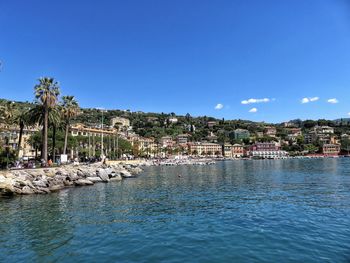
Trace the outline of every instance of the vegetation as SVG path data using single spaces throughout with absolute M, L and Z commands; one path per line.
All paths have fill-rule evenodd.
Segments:
M 49 77 L 39 78 L 38 84 L 34 86 L 35 96 L 35 103 L 23 102 L 12 102 L 0 98 L 0 127 L 5 128 L 16 125 L 19 129 L 18 141 L 16 151 L 11 152 L 5 135 L 0 142 L 0 166 L 12 161 L 20 152 L 24 128 L 39 125 L 43 130 L 35 134 L 29 139 L 37 152 L 41 151 L 41 158 L 47 161 L 49 158 L 55 160 L 55 156 L 62 153 L 73 152 L 81 157 L 92 156 L 101 156 L 101 137 L 71 136 L 69 132 L 71 124 L 80 123 L 90 126 L 98 126 L 101 121 L 101 111 L 98 109 L 86 108 L 82 110 L 74 96 L 60 96 L 60 88 L 58 82 L 54 79 Z M 173 138 L 181 134 L 187 134 L 190 141 L 208 141 L 222 144 L 227 143 L 248 145 L 258 142 L 265 142 L 282 141 L 282 149 L 288 151 L 293 155 L 304 153 L 318 153 L 323 142 L 318 139 L 313 141 L 304 141 L 304 136 L 290 137 L 288 128 L 281 124 L 270 124 L 262 122 L 255 122 L 244 120 L 227 120 L 204 116 L 193 117 L 188 113 L 184 116 L 173 113 L 151 113 L 114 110 L 107 110 L 104 114 L 104 122 L 109 124 L 113 117 L 123 117 L 129 119 L 134 132 L 141 136 L 155 139 L 158 144 L 163 136 L 169 136 Z M 135 156 L 147 156 L 151 154 L 149 149 L 140 152 L 137 143 L 131 146 L 130 142 L 107 134 L 103 140 L 108 158 L 120 157 L 124 153 L 129 153 Z M 316 125 L 333 127 L 337 137 L 350 132 L 350 119 L 328 120 L 301 120 L 297 119 L 289 122 L 290 127 L 300 128 L 303 134 L 309 133 Z M 233 132 L 237 129 L 249 130 L 250 136 L 246 138 L 237 139 Z M 341 141 L 341 149 L 345 152 L 350 152 L 350 139 L 344 137 Z M 187 149 L 179 148 L 162 149 L 166 154 L 185 153 Z M 276 127 L 276 137 L 267 136 L 264 132 L 266 126 Z M 124 127 L 117 123 L 114 128 L 125 132 Z M 192 153 L 196 155 L 197 151 Z
M 41 154 L 46 163 L 48 159 L 48 137 L 49 115 L 49 111 L 53 109 L 57 106 L 58 98 L 60 92 L 58 82 L 51 78 L 45 77 L 39 79 L 39 83 L 34 87 L 35 91 L 35 97 L 40 105 L 41 105 L 43 122 L 43 141 Z
M 63 154 L 66 154 L 68 137 L 69 130 L 70 124 L 71 119 L 77 116 L 79 112 L 79 107 L 78 103 L 75 99 L 74 96 L 63 96 L 62 99 L 62 118 L 64 122 L 65 128 L 65 139 L 64 143 Z

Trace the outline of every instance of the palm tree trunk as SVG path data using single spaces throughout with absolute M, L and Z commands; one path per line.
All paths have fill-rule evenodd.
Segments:
M 45 107 L 44 112 L 44 119 L 43 136 L 43 140 L 42 153 L 42 157 L 47 164 L 48 158 L 47 154 L 48 146 L 48 109 L 49 108 Z
M 66 152 L 67 146 L 68 137 L 69 127 L 69 123 L 66 124 L 65 134 L 65 138 L 64 145 L 63 153 L 65 156 Z
M 51 161 L 55 162 L 55 156 L 56 158 L 55 154 L 56 140 L 56 125 L 53 125 L 52 141 L 52 158 L 53 160 Z
M 17 158 L 19 158 L 19 155 L 21 147 L 23 133 L 24 127 L 24 123 L 22 122 L 20 122 L 20 129 L 19 136 L 18 145 L 17 154 Z

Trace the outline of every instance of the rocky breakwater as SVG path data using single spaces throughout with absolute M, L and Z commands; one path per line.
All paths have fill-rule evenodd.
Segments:
M 89 165 L 80 165 L 76 166 L 70 165 L 53 168 L 28 169 L 0 171 L 0 196 L 26 195 L 31 194 L 47 194 L 51 192 L 58 191 L 64 188 L 78 186 L 92 185 L 99 182 L 107 183 L 113 181 L 120 181 L 124 178 L 134 177 L 142 171 L 142 169 L 136 165 L 126 165 L 116 164 L 112 165 L 93 164 Z

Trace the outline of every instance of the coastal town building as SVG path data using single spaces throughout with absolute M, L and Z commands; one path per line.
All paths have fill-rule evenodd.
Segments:
M 264 135 L 271 137 L 276 137 L 276 132 L 277 134 L 276 128 L 271 126 L 266 126 L 268 127 L 265 127 L 264 131 Z
M 124 127 L 129 128 L 130 126 L 130 120 L 126 118 L 119 117 L 115 117 L 111 119 L 111 127 L 113 127 L 113 128 L 117 125 L 121 127 Z
M 309 133 L 305 133 L 304 136 L 304 141 L 306 144 L 310 144 L 316 141 L 317 137 L 316 133 L 314 132 L 307 132 Z
M 247 139 L 250 137 L 250 132 L 248 130 L 244 129 L 237 129 L 235 130 L 234 131 L 234 139 L 238 140 Z
M 302 132 L 301 128 L 288 128 L 287 131 L 287 139 L 292 141 L 295 142 L 299 136 L 302 136 Z
M 166 148 L 173 147 L 174 147 L 174 146 L 176 143 L 171 136 L 164 136 L 160 139 L 159 144 L 160 142 L 160 147 Z
M 325 126 L 316 126 L 315 125 L 314 130 L 316 133 L 316 134 L 320 135 L 318 134 L 332 134 L 334 133 L 334 129 L 333 127 Z
M 139 154 L 144 155 L 144 154 L 151 157 L 155 156 L 157 152 L 158 148 L 158 147 L 153 138 L 147 138 L 139 136 L 132 136 L 134 137 L 130 138 L 130 142 L 133 148 L 135 149 L 135 147 L 136 147 Z
M 172 117 L 168 119 L 169 123 L 174 124 L 178 122 L 178 119 L 176 117 Z
M 331 135 L 330 138 L 330 144 L 340 144 L 341 141 L 338 136 L 334 135 Z
M 224 144 L 223 151 L 223 153 L 224 157 L 230 158 L 234 157 L 232 155 L 232 145 L 230 144 Z
M 189 143 L 188 146 L 189 153 L 193 155 L 202 155 L 217 156 L 221 156 L 222 154 L 222 147 L 220 144 L 205 142 L 196 142 L 192 143 Z
M 338 144 L 324 144 L 322 147 L 322 153 L 326 156 L 334 156 L 339 154 L 340 152 L 340 145 Z
M 224 157 L 231 158 L 240 158 L 244 156 L 244 147 L 242 145 L 238 144 L 230 145 L 232 144 L 225 144 L 224 147 Z
M 292 122 L 284 122 L 282 123 L 284 127 L 289 128 L 293 127 L 297 127 L 297 124 Z
M 232 147 L 231 153 L 232 151 L 232 157 L 235 158 L 240 158 L 244 156 L 244 147 L 242 145 L 238 144 L 234 144 Z
M 182 144 L 186 144 L 188 143 L 189 135 L 187 134 L 180 134 L 176 136 L 176 142 L 181 145 Z
M 251 147 L 250 152 L 251 157 L 255 158 L 264 159 L 271 159 L 284 158 L 288 156 L 288 153 L 285 151 L 280 150 L 280 149 L 275 143 L 271 142 L 266 142 L 262 143 L 257 143 Z
M 218 138 L 219 137 L 212 132 L 210 132 L 206 139 L 210 142 L 215 143 L 217 142 Z
M 215 121 L 208 121 L 207 124 L 208 128 L 212 128 L 218 123 Z
M 30 142 L 30 137 L 35 133 L 39 131 L 39 127 L 37 126 L 29 127 L 25 127 L 23 130 L 21 144 L 20 146 L 18 145 L 19 141 L 20 127 L 18 126 L 5 126 L 0 128 L 0 141 L 2 141 L 4 147 L 8 147 L 12 150 L 17 151 L 18 149 L 18 154 L 19 158 L 31 158 L 35 157 L 35 151 L 37 150 L 34 145 Z
M 102 136 L 102 134 L 105 135 L 114 135 L 116 134 L 116 130 L 114 129 L 103 129 L 87 127 L 85 125 L 81 124 L 76 124 L 70 127 L 71 136 L 72 135 L 73 137 L 78 136 Z

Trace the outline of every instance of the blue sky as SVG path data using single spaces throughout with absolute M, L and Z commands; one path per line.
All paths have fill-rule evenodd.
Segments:
M 175 0 L 147 0 L 109 1 L 69 0 L 51 1 L 0 0 L 0 59 L 3 64 L 0 74 L 0 98 L 33 101 L 33 87 L 40 76 L 53 76 L 60 82 L 62 94 L 75 95 L 83 107 L 100 107 L 118 109 L 140 110 L 150 112 L 175 112 L 179 114 L 205 115 L 228 119 L 247 119 L 261 121 L 278 122 L 296 118 L 309 119 L 350 117 L 350 3 L 346 0 L 248 0 Z

